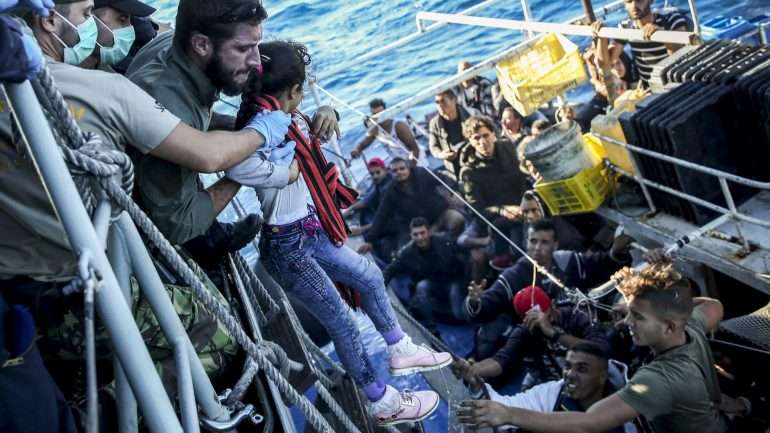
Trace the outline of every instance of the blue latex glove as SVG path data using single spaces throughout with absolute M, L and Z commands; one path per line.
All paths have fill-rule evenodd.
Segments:
M 21 39 L 26 56 L 27 63 L 26 66 L 26 73 L 27 79 L 31 80 L 39 74 L 43 66 L 43 57 L 41 49 L 35 40 L 27 34 L 23 34 Z
M 50 9 L 54 8 L 54 0 L 0 0 L 0 12 L 4 12 L 17 6 L 21 6 L 29 8 L 36 12 L 39 15 L 44 16 L 48 16 Z
M 265 142 L 262 148 L 267 149 L 272 149 L 284 142 L 291 120 L 291 116 L 285 112 L 279 111 L 273 111 L 271 112 L 262 112 L 255 115 L 247 124 L 245 128 L 253 129 L 260 133 L 264 138 Z
M 277 147 L 272 150 L 268 160 L 276 165 L 283 166 L 289 166 L 292 162 L 294 158 L 296 145 L 295 141 L 289 141 L 284 144 Z

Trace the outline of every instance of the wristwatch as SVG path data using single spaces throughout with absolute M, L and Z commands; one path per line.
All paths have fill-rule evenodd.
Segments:
M 554 343 L 558 343 L 560 337 L 564 335 L 565 333 L 563 329 L 557 326 L 553 327 L 553 334 L 549 339 L 550 341 Z

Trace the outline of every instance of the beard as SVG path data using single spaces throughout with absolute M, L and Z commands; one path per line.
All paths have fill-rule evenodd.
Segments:
M 224 65 L 219 56 L 214 55 L 211 61 L 206 67 L 204 73 L 214 86 L 217 89 L 228 96 L 237 96 L 241 94 L 245 88 L 246 83 L 237 83 L 232 77 L 236 74 Z

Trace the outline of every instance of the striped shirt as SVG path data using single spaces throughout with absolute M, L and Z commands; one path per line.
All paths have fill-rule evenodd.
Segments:
M 634 62 L 638 71 L 640 79 L 644 87 L 647 87 L 652 71 L 654 65 L 665 58 L 669 55 L 666 45 L 660 42 L 642 41 L 631 41 L 630 44 Z M 654 13 L 654 24 L 662 30 L 672 30 L 689 27 L 689 22 L 679 11 L 675 10 L 664 14 Z M 619 28 L 632 29 L 639 29 L 633 20 L 628 19 L 623 21 L 619 24 Z

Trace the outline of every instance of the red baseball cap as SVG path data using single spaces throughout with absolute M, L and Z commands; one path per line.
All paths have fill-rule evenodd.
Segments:
M 531 309 L 537 306 L 543 312 L 548 312 L 551 307 L 551 300 L 547 293 L 542 288 L 535 286 L 528 286 L 516 293 L 513 300 L 514 309 L 519 318 L 522 320 Z
M 369 159 L 367 166 L 368 164 L 368 167 L 376 167 L 383 168 L 385 167 L 385 163 L 383 159 L 376 157 Z

